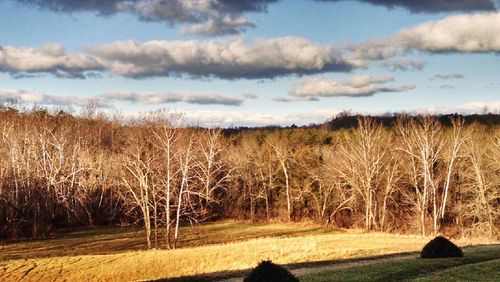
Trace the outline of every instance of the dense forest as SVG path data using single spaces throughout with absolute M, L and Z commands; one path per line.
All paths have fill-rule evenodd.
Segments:
M 64 227 L 89 227 L 101 225 L 137 225 L 145 228 L 148 247 L 173 248 L 180 235 L 178 226 L 222 219 L 242 219 L 258 221 L 311 221 L 335 227 L 410 233 L 429 235 L 443 233 L 453 236 L 485 236 L 500 238 L 500 116 L 496 114 L 469 116 L 452 115 L 435 117 L 402 115 L 381 117 L 367 117 L 342 114 L 323 124 L 304 127 L 287 127 L 214 129 L 182 127 L 182 117 L 162 111 L 146 114 L 132 121 L 126 121 L 118 116 L 110 117 L 90 109 L 79 115 L 41 109 L 20 110 L 3 106 L 0 110 L 0 237 L 7 238 L 44 237 Z

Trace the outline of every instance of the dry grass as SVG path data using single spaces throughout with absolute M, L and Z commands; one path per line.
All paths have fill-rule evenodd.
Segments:
M 101 227 L 94 229 L 89 229 L 64 233 L 45 239 L 35 240 L 9 241 L 0 242 L 0 260 L 39 258 L 66 256 L 112 254 L 145 250 L 146 246 L 143 229 L 131 227 Z M 180 248 L 201 246 L 241 241 L 258 238 L 269 237 L 284 237 L 319 234 L 332 234 L 340 231 L 329 228 L 325 228 L 317 225 L 304 223 L 297 224 L 275 223 L 258 223 L 227 221 L 225 222 L 203 224 L 193 227 L 182 227 L 180 231 L 181 237 L 177 245 Z M 162 248 L 163 240 L 161 232 L 160 237 L 160 248 Z
M 247 234 L 271 236 L 275 234 L 282 237 L 269 237 L 236 242 L 185 248 L 174 250 L 133 251 L 102 255 L 93 254 L 70 256 L 61 256 L 46 258 L 14 259 L 0 261 L 0 281 L 15 281 L 23 279 L 29 281 L 123 281 L 146 280 L 251 268 L 264 259 L 270 259 L 280 264 L 318 261 L 358 257 L 419 250 L 430 239 L 417 236 L 399 235 L 378 233 L 358 234 L 352 232 L 328 234 L 316 227 L 300 225 L 280 224 L 260 225 L 236 223 L 222 223 L 207 228 L 211 230 L 220 229 L 221 240 L 237 234 Z M 205 234 L 206 238 L 200 240 L 210 243 L 218 240 L 208 238 L 214 235 Z M 479 242 L 458 241 L 459 245 Z M 52 241 L 49 249 L 53 249 L 57 241 Z M 293 230 L 299 230 L 295 234 Z

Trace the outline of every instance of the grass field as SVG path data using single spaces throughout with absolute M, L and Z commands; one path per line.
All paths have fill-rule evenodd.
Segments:
M 94 229 L 77 231 L 61 234 L 52 238 L 40 240 L 29 240 L 10 242 L 0 242 L 0 260 L 40 258 L 66 256 L 114 254 L 133 251 L 142 251 L 147 249 L 143 229 L 131 227 L 102 227 Z M 311 224 L 256 223 L 227 221 L 229 222 L 204 224 L 193 227 L 184 227 L 180 229 L 181 237 L 177 244 L 179 248 L 193 247 L 227 243 L 267 237 L 283 237 L 328 234 L 333 234 L 340 231 Z M 163 240 L 160 233 L 160 244 Z
M 429 239 L 418 236 L 377 233 L 346 232 L 325 228 L 310 224 L 284 224 L 280 223 L 260 224 L 241 222 L 225 222 L 214 224 L 206 224 L 192 228 L 187 227 L 182 229 L 183 238 L 179 243 L 180 248 L 173 250 L 158 250 L 144 251 L 144 244 L 141 231 L 133 228 L 104 228 L 74 232 L 53 239 L 10 242 L 3 242 L 0 247 L 0 281 L 124 281 L 147 280 L 197 275 L 218 272 L 228 272 L 249 269 L 265 258 L 280 264 L 295 264 L 300 263 L 302 267 L 313 266 L 330 261 L 420 250 Z M 481 241 L 457 241 L 461 245 L 481 243 Z M 309 277 L 303 277 L 312 281 L 327 281 Z
M 428 259 L 413 258 L 407 259 L 393 259 L 364 266 L 354 266 L 344 269 L 302 276 L 300 280 L 309 282 L 330 281 L 500 281 L 500 245 L 490 246 L 470 247 L 464 249 L 464 258 Z
M 453 268 L 422 275 L 422 277 L 418 277 L 415 281 L 425 282 L 438 281 L 468 281 L 472 280 L 481 281 L 500 281 L 500 259 L 496 258 L 498 259 L 481 262 L 471 264 L 467 264 L 463 266 Z M 497 254 L 500 253 L 500 249 L 497 249 Z

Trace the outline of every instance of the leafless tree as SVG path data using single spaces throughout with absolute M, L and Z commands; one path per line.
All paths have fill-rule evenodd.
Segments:
M 384 142 L 381 125 L 377 124 L 370 118 L 363 117 L 358 120 L 358 127 L 354 130 L 352 137 L 344 138 L 341 148 L 341 152 L 343 156 L 342 168 L 339 171 L 347 184 L 354 188 L 364 203 L 364 213 L 365 229 L 369 230 L 377 227 L 377 222 L 375 217 L 377 208 L 376 195 L 378 189 L 380 189 L 380 177 L 383 171 L 383 165 L 382 161 L 386 152 L 382 145 Z
M 292 199 L 290 183 L 290 174 L 289 170 L 292 157 L 292 151 L 291 144 L 285 139 L 275 135 L 270 135 L 266 141 L 268 145 L 272 148 L 275 154 L 276 158 L 279 163 L 285 179 L 286 204 L 287 206 L 287 219 L 290 223 L 292 215 Z
M 222 139 L 222 129 L 207 129 L 199 135 L 199 138 L 197 146 L 201 154 L 198 163 L 198 173 L 197 177 L 199 182 L 203 187 L 202 203 L 201 203 L 204 213 L 210 213 L 209 207 L 212 203 L 219 202 L 214 197 L 215 192 L 224 188 L 223 184 L 229 179 L 231 169 L 227 165 L 224 158 L 223 153 L 227 148 L 228 142 Z
M 192 167 L 194 164 L 194 142 L 195 142 L 193 134 L 191 132 L 187 132 L 183 137 L 184 138 L 181 142 L 182 146 L 180 147 L 178 156 L 178 160 L 180 167 L 180 185 L 177 197 L 177 202 L 175 224 L 174 239 L 173 246 L 175 249 L 179 234 L 180 220 L 182 215 L 184 205 L 189 204 L 190 189 L 190 185 L 193 177 L 192 172 Z
M 162 178 L 165 191 L 164 195 L 165 209 L 165 237 L 167 248 L 171 248 L 171 228 L 172 222 L 171 209 L 172 211 L 171 203 L 173 200 L 173 195 L 174 185 L 176 185 L 176 179 L 179 172 L 179 167 L 176 161 L 178 157 L 177 146 L 177 142 L 179 134 L 178 129 L 164 120 L 153 132 L 157 142 L 157 146 L 163 153 L 163 159 L 164 175 Z
M 95 107 L 90 107 L 77 116 L 69 109 L 26 108 L 0 105 L 0 237 L 44 237 L 55 229 L 71 226 L 95 226 L 109 224 L 137 224 L 144 226 L 148 248 L 158 247 L 158 230 L 165 229 L 166 248 L 172 248 L 182 235 L 181 226 L 215 218 L 249 218 L 253 220 L 291 220 L 313 219 L 319 222 L 347 227 L 363 222 L 366 229 L 413 231 L 413 225 L 423 234 L 442 232 L 456 232 L 455 224 L 461 226 L 464 236 L 485 235 L 499 237 L 500 131 L 497 125 L 469 124 L 462 119 L 450 119 L 451 123 L 428 116 L 407 116 L 400 118 L 393 127 L 383 119 L 384 126 L 376 122 L 377 118 L 360 118 L 358 128 L 332 130 L 326 125 L 320 128 L 271 128 L 246 130 L 193 128 L 182 125 L 182 118 L 162 110 L 137 119 L 108 118 Z M 347 124 L 353 120 L 346 116 Z
M 439 157 L 439 154 L 443 147 L 442 130 L 440 125 L 433 117 L 427 116 L 400 120 L 397 129 L 402 139 L 403 145 L 399 149 L 408 155 L 411 166 L 410 176 L 416 197 L 415 201 L 415 205 L 420 216 L 420 222 L 422 234 L 426 236 L 425 223 L 429 199 L 431 203 L 433 226 L 433 232 L 436 233 L 438 229 L 438 197 L 437 193 L 438 187 L 434 169 Z M 409 196 L 410 201 L 414 196 Z
M 350 186 L 345 184 L 343 179 L 338 172 L 340 163 L 341 156 L 335 149 L 326 147 L 316 148 L 315 149 L 317 155 L 313 158 L 318 162 L 313 167 L 309 167 L 307 170 L 310 176 L 311 186 L 314 187 L 311 191 L 312 198 L 315 203 L 319 221 L 325 223 L 326 225 L 331 224 L 338 213 L 344 210 L 352 210 L 350 203 L 353 199 L 355 194 Z
M 151 228 L 151 210 L 150 208 L 152 188 L 153 184 L 152 179 L 153 170 L 152 165 L 154 158 L 144 142 L 143 136 L 137 136 L 135 142 L 131 146 L 126 154 L 123 158 L 124 175 L 122 177 L 122 181 L 128 192 L 132 196 L 131 199 L 140 210 L 142 215 L 146 236 L 146 240 L 148 249 L 152 248 L 151 237 L 152 233 Z
M 452 128 L 451 135 L 447 143 L 448 151 L 446 156 L 447 158 L 447 162 L 446 175 L 443 190 L 440 211 L 440 220 L 443 221 L 445 216 L 446 208 L 449 194 L 450 186 L 456 163 L 460 155 L 460 151 L 463 144 L 468 140 L 469 136 L 463 133 L 464 119 L 452 119 Z
M 468 163 L 465 169 L 467 173 L 463 174 L 468 178 L 465 187 L 466 191 L 462 192 L 467 195 L 462 203 L 460 211 L 470 218 L 474 229 L 482 230 L 487 229 L 488 235 L 493 236 L 498 235 L 498 223 L 500 220 L 500 213 L 498 207 L 500 196 L 500 184 L 498 175 L 500 171 L 498 164 L 498 136 L 487 140 L 477 140 L 470 139 L 465 143 Z M 488 136 L 483 129 L 476 129 L 476 138 L 480 137 Z

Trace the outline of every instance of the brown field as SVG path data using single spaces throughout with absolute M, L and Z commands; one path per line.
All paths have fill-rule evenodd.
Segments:
M 132 229 L 110 228 L 77 232 L 54 239 L 3 243 L 0 249 L 0 281 L 125 281 L 148 280 L 253 268 L 262 259 L 270 259 L 281 264 L 302 263 L 363 257 L 420 250 L 429 239 L 421 236 L 378 233 L 365 233 L 350 231 L 338 231 L 309 224 L 257 224 L 238 222 L 227 222 L 183 229 L 185 236 L 180 248 L 173 250 L 158 250 L 144 251 L 138 250 L 143 247 L 141 231 Z M 469 245 L 489 242 L 485 240 L 457 240 L 458 245 Z

